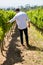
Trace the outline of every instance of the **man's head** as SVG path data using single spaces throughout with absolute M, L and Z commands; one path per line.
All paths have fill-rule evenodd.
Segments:
M 15 10 L 16 12 L 17 13 L 21 10 L 18 8 Z

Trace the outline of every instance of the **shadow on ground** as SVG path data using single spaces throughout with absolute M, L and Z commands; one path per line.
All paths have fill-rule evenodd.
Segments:
M 34 51 L 32 50 L 36 51 L 39 51 L 43 52 L 43 48 L 41 48 L 34 46 L 30 45 L 28 48 L 28 50 Z
M 12 40 L 10 41 L 9 48 L 8 48 L 8 51 L 6 52 L 6 59 L 3 64 L 0 65 L 12 65 L 16 63 L 24 61 L 23 57 L 21 56 L 21 54 L 22 53 L 21 50 L 17 48 L 18 46 L 17 44 L 18 44 L 17 41 L 19 41 L 17 40 L 17 37 L 19 37 L 19 32 L 16 25 L 15 31 L 14 31 L 16 33 L 12 34 Z M 17 43 L 17 44 L 16 44 Z

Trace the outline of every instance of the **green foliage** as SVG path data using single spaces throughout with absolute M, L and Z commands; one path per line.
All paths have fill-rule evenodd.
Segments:
M 4 35 L 2 27 L 0 27 L 0 40 L 2 40 Z
M 34 9 L 26 12 L 32 23 L 34 24 L 39 28 L 43 30 L 43 9 L 41 8 L 37 8 L 39 9 Z
M 3 39 L 6 32 L 11 28 L 12 24 L 8 23 L 10 24 L 6 24 L 6 22 L 8 22 L 12 17 L 13 19 L 13 17 L 15 14 L 15 12 L 10 10 L 11 11 L 0 10 L 0 40 L 2 40 Z

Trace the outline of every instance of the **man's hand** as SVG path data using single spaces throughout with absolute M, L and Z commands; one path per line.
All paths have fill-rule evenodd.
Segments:
M 30 29 L 30 22 L 28 22 L 28 26 Z
M 9 24 L 9 22 L 6 22 L 6 24 Z

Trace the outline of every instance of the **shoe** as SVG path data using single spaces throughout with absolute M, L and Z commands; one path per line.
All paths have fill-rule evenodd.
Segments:
M 22 46 L 25 46 L 23 43 Z
M 32 46 L 28 45 L 26 46 L 30 48 Z

